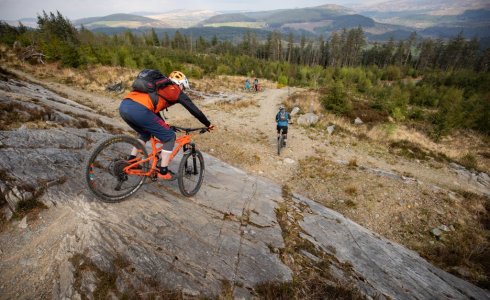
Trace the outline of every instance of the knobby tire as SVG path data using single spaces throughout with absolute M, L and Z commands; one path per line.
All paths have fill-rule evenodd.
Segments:
M 195 153 L 190 150 L 183 154 L 179 167 L 178 172 L 178 181 L 179 189 L 182 195 L 189 197 L 194 196 L 199 190 L 202 184 L 203 180 L 205 167 L 204 166 L 204 160 L 202 154 L 199 150 L 195 150 Z M 189 182 L 191 186 L 187 186 Z
M 147 177 L 143 176 L 127 175 L 126 181 L 130 178 L 135 181 L 134 185 L 124 189 L 122 193 L 117 193 L 125 183 L 116 175 L 125 176 L 121 170 L 124 166 L 127 156 L 129 156 L 132 146 L 136 147 L 140 151 L 140 155 L 144 157 L 149 157 L 146 149 L 137 139 L 124 135 L 116 135 L 100 141 L 96 144 L 91 152 L 86 159 L 85 164 L 85 179 L 91 192 L 102 201 L 112 203 L 121 201 L 129 197 L 139 190 L 144 183 Z M 108 185 L 105 181 L 116 183 L 115 186 L 119 186 L 119 190 L 115 188 L 111 192 L 112 184 L 109 183 L 107 189 L 112 193 L 102 190 L 104 184 Z M 118 170 L 118 174 L 114 175 L 110 173 L 115 169 L 114 164 L 118 162 L 121 166 Z M 141 165 L 143 170 L 148 169 L 148 162 Z M 94 169 L 100 170 L 101 175 L 96 175 Z M 117 149 L 117 144 L 120 144 L 120 150 Z M 112 155 L 112 162 L 108 162 Z M 114 150 L 109 149 L 114 146 Z M 108 153 L 103 153 L 106 149 Z

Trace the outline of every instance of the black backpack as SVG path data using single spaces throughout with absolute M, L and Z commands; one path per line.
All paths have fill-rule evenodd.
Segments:
M 174 83 L 170 79 L 157 70 L 149 69 L 145 69 L 140 72 L 135 80 L 132 85 L 133 91 L 143 92 L 148 93 L 152 101 L 154 109 L 156 109 L 158 102 L 158 97 L 157 90 Z
M 279 120 L 282 121 L 286 121 L 288 120 L 287 113 L 285 112 L 280 112 L 279 115 Z

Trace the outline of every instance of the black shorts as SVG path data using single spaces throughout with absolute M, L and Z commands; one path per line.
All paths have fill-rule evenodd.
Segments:
M 277 126 L 277 133 L 279 133 L 281 129 L 283 130 L 283 134 L 287 134 L 288 132 L 288 126 Z

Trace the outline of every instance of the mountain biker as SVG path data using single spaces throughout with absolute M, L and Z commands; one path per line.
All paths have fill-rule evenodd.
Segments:
M 251 87 L 249 79 L 246 79 L 245 84 L 245 91 L 250 91 Z
M 159 168 L 158 178 L 166 180 L 173 180 L 172 172 L 168 169 L 169 159 L 175 143 L 176 137 L 175 133 L 165 121 L 158 113 L 176 103 L 180 103 L 196 118 L 211 131 L 214 127 L 207 118 L 183 91 L 190 88 L 187 77 L 181 71 L 174 71 L 169 75 L 169 79 L 174 83 L 164 87 L 157 92 L 158 96 L 158 103 L 155 108 L 148 93 L 135 91 L 130 92 L 120 104 L 119 111 L 122 118 L 127 124 L 139 134 L 139 140 L 144 144 L 149 140 L 152 135 L 164 143 L 161 152 L 161 164 Z M 128 160 L 129 161 L 136 158 L 137 150 L 134 146 Z
M 259 83 L 258 78 L 255 78 L 253 84 L 254 84 L 254 88 L 255 92 L 258 92 L 258 87 Z
M 290 115 L 285 110 L 284 106 L 280 105 L 279 111 L 276 115 L 277 129 L 277 135 L 278 133 L 277 139 L 279 140 L 280 136 L 280 132 L 282 128 L 283 138 L 284 136 L 283 142 L 284 140 L 283 145 L 286 146 L 287 137 L 289 120 L 290 120 Z

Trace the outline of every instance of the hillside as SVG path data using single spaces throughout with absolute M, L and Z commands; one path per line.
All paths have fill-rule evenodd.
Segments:
M 412 14 L 416 13 L 436 16 L 455 15 L 463 14 L 466 10 L 472 10 L 486 8 L 490 8 L 490 4 L 486 1 L 478 0 L 477 1 L 471 0 L 391 0 L 378 3 L 360 5 L 356 7 L 358 11 L 365 12 L 381 12 L 390 13 L 395 12 L 407 14 Z
M 162 13 L 151 13 L 147 12 L 142 14 L 143 16 L 159 20 L 167 25 L 168 28 L 187 28 L 196 26 L 202 21 L 213 16 L 219 13 L 214 11 L 208 10 L 173 10 L 168 12 Z
M 245 22 L 263 22 L 268 24 L 272 28 L 277 28 L 288 23 L 294 23 L 317 22 L 331 19 L 336 16 L 345 15 L 349 10 L 346 8 L 338 6 L 327 6 L 312 7 L 308 8 L 286 9 L 256 12 L 250 12 L 227 14 L 223 14 L 212 17 L 200 23 L 205 26 L 215 23 L 221 23 L 242 21 Z
M 420 36 L 436 38 L 450 38 L 461 32 L 468 38 L 476 37 L 483 38 L 490 36 L 490 10 L 483 9 L 489 6 L 482 3 L 469 1 L 457 2 L 437 1 L 433 2 L 421 0 L 414 6 L 412 2 L 401 1 L 389 1 L 385 3 L 373 6 L 357 7 L 357 11 L 343 7 L 326 5 L 317 7 L 227 14 L 222 14 L 214 16 L 201 22 L 201 26 L 224 27 L 237 27 L 260 28 L 270 30 L 281 30 L 286 33 L 292 31 L 299 34 L 306 31 L 318 35 L 328 36 L 335 31 L 361 26 L 371 41 L 384 41 L 391 38 L 400 39 L 408 37 L 415 30 Z M 417 6 L 416 10 L 410 9 Z
M 106 16 L 79 19 L 74 21 L 74 25 L 78 26 L 83 25 L 88 29 L 100 27 L 124 27 L 128 28 L 151 27 L 169 27 L 166 23 L 158 20 L 146 17 L 136 15 L 126 14 L 114 14 Z
M 162 297 L 168 299 L 197 298 L 260 298 L 273 297 L 313 299 L 318 295 L 334 298 L 423 298 L 484 299 L 490 297 L 488 292 L 433 266 L 414 252 L 393 241 L 408 239 L 396 230 L 412 231 L 411 220 L 423 212 L 430 225 L 457 220 L 473 227 L 475 219 L 469 214 L 461 194 L 448 190 L 455 181 L 461 190 L 488 193 L 489 186 L 468 179 L 464 170 L 412 161 L 368 146 L 369 140 L 355 142 L 349 125 L 336 121 L 338 133 L 328 137 L 312 132 L 313 127 L 292 125 L 288 147 L 282 158 L 274 152 L 275 137 L 273 116 L 278 106 L 291 93 L 288 88 L 278 89 L 271 82 L 262 82 L 266 89 L 261 93 L 251 94 L 236 90 L 243 78 L 220 78 L 196 81 L 192 97 L 217 126 L 216 132 L 194 137 L 205 155 L 207 169 L 203 188 L 194 198 L 181 197 L 175 183 L 149 183 L 130 199 L 120 203 L 102 203 L 87 192 L 83 179 L 83 161 L 95 142 L 112 134 L 129 130 L 116 115 L 120 97 L 102 92 L 95 94 L 81 88 L 95 85 L 103 91 L 105 81 L 118 80 L 128 81 L 134 77 L 134 70 L 105 68 L 88 70 L 83 74 L 88 81 L 74 80 L 83 73 L 26 66 L 24 71 L 1 71 L 0 102 L 15 118 L 2 114 L 3 129 L 1 135 L 0 159 L 2 202 L 2 219 L 10 210 L 4 202 L 23 201 L 39 205 L 33 210 L 20 210 L 0 227 L 0 292 L 8 298 L 108 298 Z M 181 107 L 172 107 L 167 118 L 173 124 L 196 124 Z M 363 227 L 324 205 L 331 206 L 390 236 L 391 241 Z M 438 245 L 442 242 L 429 235 L 421 224 L 425 243 Z M 463 223 L 459 223 L 441 239 L 455 237 L 462 229 Z M 328 182 L 318 183 L 317 172 L 331 172 Z M 63 84 L 58 81 L 68 75 L 77 86 Z M 405 216 L 405 222 L 392 219 L 395 211 Z M 301 196 L 302 192 L 310 193 L 314 200 Z M 49 80 L 32 77 L 43 73 Z M 254 134 L 243 134 L 244 125 Z M 413 172 L 413 180 L 406 178 L 407 172 Z M 356 164 L 344 161 L 358 157 Z M 313 187 L 305 185 L 308 180 L 314 182 Z M 308 91 L 296 90 L 303 95 Z

